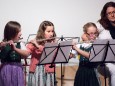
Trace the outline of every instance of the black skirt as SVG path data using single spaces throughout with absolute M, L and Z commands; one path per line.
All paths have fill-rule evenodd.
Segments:
M 81 63 L 80 62 L 79 67 L 76 73 L 74 81 L 74 86 L 99 86 L 99 84 L 96 74 L 95 70 L 94 72 L 94 67 L 91 66 L 91 64 L 85 64 Z

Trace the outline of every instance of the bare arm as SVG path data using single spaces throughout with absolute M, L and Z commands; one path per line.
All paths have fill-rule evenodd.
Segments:
M 21 56 L 25 58 L 29 56 L 31 54 L 26 50 L 22 50 L 18 48 L 15 48 L 15 51 L 21 55 Z
M 34 39 L 29 42 L 32 43 L 35 47 L 39 49 L 39 45 L 36 40 L 37 39 Z
M 13 42 L 10 43 L 12 44 L 10 44 L 13 50 L 20 54 L 21 56 L 25 58 L 29 56 L 30 54 L 30 52 L 26 49 L 25 45 L 21 46 L 22 47 L 24 47 L 24 49 L 22 48 L 21 49 L 17 48 Z M 20 44 L 21 44 L 21 43 L 20 42 Z
M 26 50 L 23 50 L 18 48 L 17 49 L 13 41 L 11 40 L 7 42 L 0 42 L 0 49 L 4 48 L 8 43 L 12 48 L 12 49 L 18 53 L 23 57 L 27 57 L 31 54 Z

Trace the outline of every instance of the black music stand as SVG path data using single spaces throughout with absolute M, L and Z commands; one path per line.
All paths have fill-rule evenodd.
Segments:
M 56 43 L 45 43 L 45 48 L 44 48 L 41 56 L 40 63 L 37 65 L 50 64 L 51 64 L 51 67 L 53 67 L 53 64 L 60 63 L 68 63 L 69 59 L 69 56 L 72 45 L 72 41 L 62 41 L 64 42 Z M 56 84 L 55 81 L 54 79 L 54 84 Z M 55 80 L 55 75 L 54 78 Z M 62 78 L 61 79 L 62 81 Z
M 97 64 L 96 63 L 98 64 L 96 65 L 102 65 L 100 66 L 104 67 L 104 71 L 105 85 L 106 86 L 106 74 L 105 63 L 115 63 L 115 40 L 109 40 L 105 39 L 107 40 L 98 40 L 94 41 L 93 46 L 92 44 L 92 48 L 90 54 L 90 59 L 89 57 L 90 62 Z

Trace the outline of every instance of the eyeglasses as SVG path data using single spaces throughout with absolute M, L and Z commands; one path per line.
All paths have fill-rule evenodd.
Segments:
M 86 35 L 89 40 L 95 40 L 98 35 L 98 33 L 97 32 L 93 33 L 94 32 L 90 33 L 85 33 L 88 35 Z
M 91 35 L 95 35 L 95 36 L 99 34 L 96 32 L 94 33 L 85 33 L 90 36 Z
M 107 15 L 109 16 L 115 14 L 115 11 L 111 11 L 113 12 L 108 12 Z

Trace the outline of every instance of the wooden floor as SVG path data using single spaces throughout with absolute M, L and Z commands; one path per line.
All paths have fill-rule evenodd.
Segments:
M 73 86 L 75 74 L 77 70 L 78 66 L 76 65 L 72 65 L 74 66 L 62 66 L 62 74 L 61 76 L 61 67 L 60 66 L 56 66 L 56 77 L 58 84 L 57 82 L 57 86 Z M 101 86 L 105 86 L 105 81 L 103 76 L 101 75 L 100 74 Z M 110 86 L 108 84 L 108 78 L 106 81 L 106 84 L 107 82 L 106 86 Z M 61 80 L 61 77 L 63 74 L 64 76 Z

